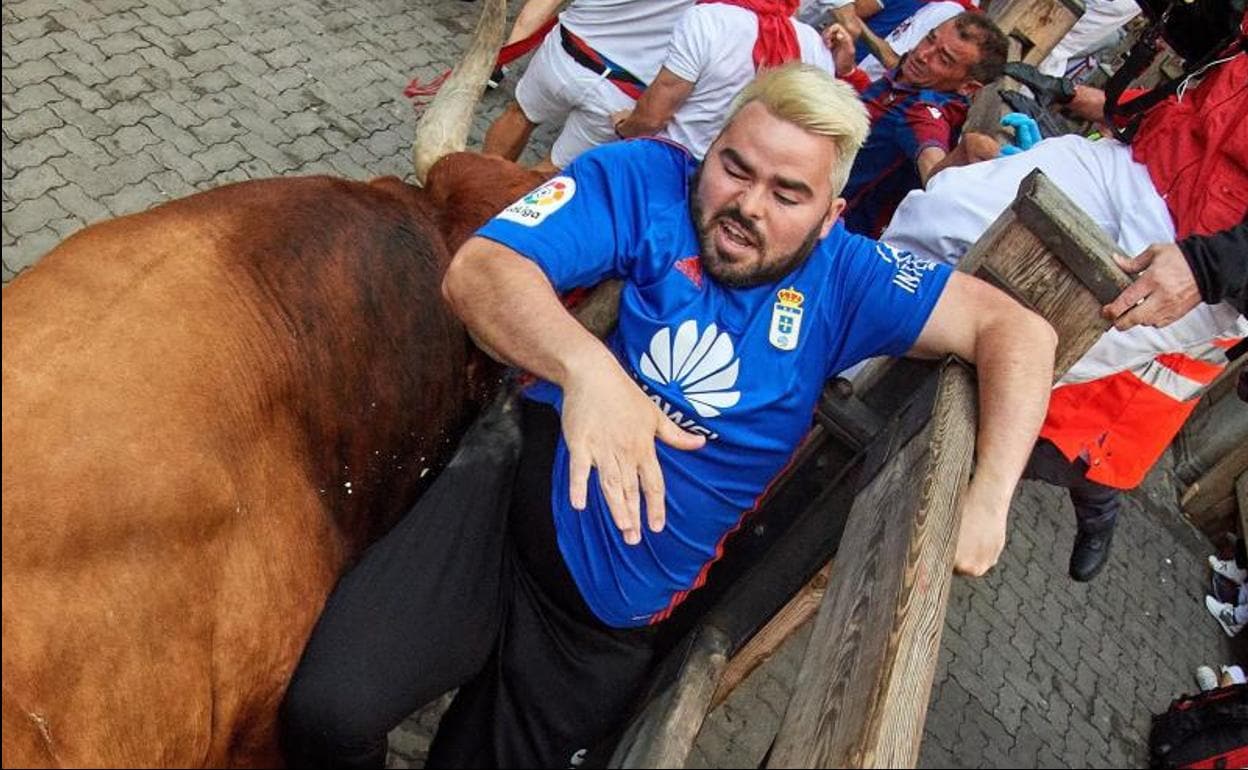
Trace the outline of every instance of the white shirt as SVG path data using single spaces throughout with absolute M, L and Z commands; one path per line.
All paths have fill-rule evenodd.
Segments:
M 675 75 L 694 84 L 692 91 L 659 136 L 681 144 L 700 160 L 723 126 L 732 99 L 756 74 L 753 58 L 753 50 L 758 34 L 758 16 L 745 9 L 720 3 L 693 6 L 683 15 L 673 32 L 667 58 L 663 66 Z M 818 32 L 808 25 L 794 20 L 802 61 L 835 74 L 835 65 Z
M 965 10 L 961 4 L 950 0 L 924 3 L 913 15 L 899 25 L 884 39 L 896 54 L 900 55 L 913 49 L 927 33 L 945 21 L 958 15 Z M 883 76 L 886 70 L 875 55 L 869 55 L 859 63 L 858 68 L 865 72 L 873 82 Z
M 694 4 L 694 0 L 574 0 L 559 16 L 560 24 L 587 42 L 593 49 L 623 68 L 647 84 L 653 81 L 662 65 L 673 29 L 681 15 Z

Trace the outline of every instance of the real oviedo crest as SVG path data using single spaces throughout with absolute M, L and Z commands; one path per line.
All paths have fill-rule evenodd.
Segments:
M 778 302 L 774 305 L 769 334 L 769 342 L 778 349 L 788 351 L 796 348 L 800 332 L 802 316 L 802 305 L 804 301 L 804 294 L 791 287 L 778 291 Z

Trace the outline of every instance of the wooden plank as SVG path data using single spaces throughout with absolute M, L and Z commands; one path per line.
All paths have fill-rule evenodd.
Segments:
M 941 373 L 931 421 L 857 496 L 799 677 L 797 690 L 787 710 L 768 767 L 909 766 L 915 764 L 942 630 L 958 525 L 958 506 L 969 476 L 976 420 L 973 378 L 963 366 L 949 364 Z
M 1213 507 L 1225 498 L 1234 494 L 1237 479 L 1248 470 L 1248 443 L 1243 443 L 1227 454 L 1185 491 L 1181 500 L 1181 507 L 1185 515 L 1190 517 Z
M 1217 394 L 1209 392 L 1180 432 L 1175 443 L 1176 451 L 1175 474 L 1185 484 L 1192 484 L 1237 446 L 1248 444 L 1248 406 L 1241 402 L 1232 389 L 1224 388 Z
M 773 654 L 814 616 L 825 594 L 833 562 L 829 562 L 801 589 L 793 597 L 743 648 L 730 659 L 722 675 L 707 710 L 714 710 L 757 668 L 771 658 Z
M 1059 347 L 1055 362 L 1055 380 L 1067 371 L 1112 324 L 1100 316 L 1100 309 L 1130 284 L 1130 278 L 1111 260 L 1116 246 L 1085 213 L 1078 209 L 1037 169 L 1022 180 L 1015 200 L 960 262 L 958 267 L 997 286 L 1045 318 L 1058 333 Z
M 1236 514 L 1237 508 L 1235 493 L 1233 488 L 1230 493 L 1206 508 L 1199 511 L 1184 512 L 1191 524 L 1215 542 L 1221 536 L 1234 530 L 1237 518 Z
M 649 703 L 639 718 L 634 720 L 619 743 L 610 761 L 610 767 L 641 768 L 676 768 L 683 767 L 707 713 L 713 695 L 727 661 L 729 641 L 726 635 L 712 626 L 704 626 L 699 629 L 682 662 L 675 684 Z
M 1018 44 L 1021 61 L 1037 66 L 1052 50 L 1084 13 L 1085 6 L 1082 0 L 994 0 L 988 5 L 987 14 L 1005 34 Z
M 1238 510 L 1239 533 L 1241 538 L 1248 538 L 1248 473 L 1244 473 L 1239 476 L 1236 485 L 1236 495 Z

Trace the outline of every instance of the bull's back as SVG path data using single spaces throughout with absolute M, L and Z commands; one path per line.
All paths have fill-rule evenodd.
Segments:
M 443 308 L 437 290 L 447 254 L 418 195 L 396 184 L 368 185 L 312 178 L 236 184 L 87 229 L 60 246 L 3 292 L 4 764 L 218 764 L 274 761 L 271 718 L 290 670 L 343 558 L 384 529 L 417 494 L 422 474 L 463 416 L 465 345 L 462 333 Z

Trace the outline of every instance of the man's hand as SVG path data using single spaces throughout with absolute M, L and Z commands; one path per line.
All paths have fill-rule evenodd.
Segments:
M 1201 299 L 1195 278 L 1184 256 L 1176 244 L 1153 244 L 1133 259 L 1114 254 L 1115 261 L 1126 273 L 1139 275 L 1135 282 L 1125 290 L 1112 302 L 1102 308 L 1102 315 L 1113 322 L 1117 329 L 1124 331 L 1138 325 L 1164 327 L 1181 318 L 1200 303 Z
M 583 510 L 587 504 L 588 482 L 591 468 L 597 468 L 599 483 L 614 521 L 628 544 L 635 545 L 641 541 L 641 501 L 644 494 L 649 529 L 659 533 L 665 525 L 665 487 L 655 448 L 655 438 L 676 449 L 693 450 L 702 447 L 706 439 L 683 431 L 662 414 L 614 361 L 610 360 L 583 367 L 565 383 L 562 426 L 570 457 L 570 502 L 575 509 Z
M 617 136 L 621 138 L 626 138 L 620 131 L 620 125 L 632 115 L 632 109 L 626 109 L 613 112 L 610 115 L 610 121 Z
M 1062 107 L 1061 111 L 1073 117 L 1096 123 L 1104 121 L 1105 92 L 1096 88 L 1077 84 L 1074 97 Z
M 839 23 L 833 23 L 824 29 L 822 36 L 823 42 L 832 54 L 835 64 L 836 73 L 837 77 L 843 77 L 852 71 L 855 67 L 855 56 L 854 37 L 846 27 Z
M 963 166 L 982 161 L 994 159 L 1001 154 L 1001 144 L 991 136 L 976 132 L 965 132 L 951 151 L 946 152 L 941 148 L 933 146 L 924 148 L 915 161 L 922 185 L 926 186 L 932 177 L 944 169 L 957 166 Z
M 954 569 L 957 574 L 972 576 L 982 576 L 997 563 L 1005 544 L 1009 501 L 992 500 L 983 490 L 983 486 L 972 479 L 962 501 L 961 521 L 954 562 Z

